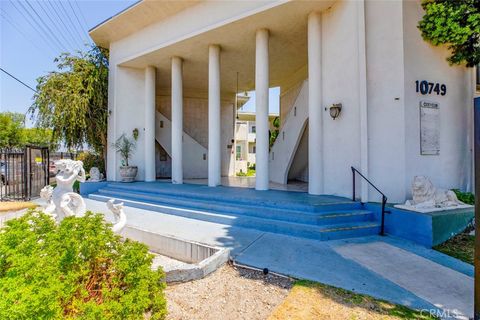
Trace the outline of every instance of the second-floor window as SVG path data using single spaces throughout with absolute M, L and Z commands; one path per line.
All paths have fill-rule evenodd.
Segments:
M 251 126 L 251 133 L 256 133 L 256 126 Z

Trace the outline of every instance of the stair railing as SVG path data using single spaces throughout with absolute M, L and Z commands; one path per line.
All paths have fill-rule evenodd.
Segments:
M 383 236 L 385 235 L 384 231 L 385 225 L 385 213 L 387 212 L 385 209 L 387 201 L 387 199 L 386 195 L 375 186 L 369 179 L 365 177 L 362 173 L 352 166 L 351 168 L 352 172 L 353 192 L 352 200 L 356 202 L 356 174 L 357 174 L 362 178 L 382 196 L 381 225 L 380 235 Z

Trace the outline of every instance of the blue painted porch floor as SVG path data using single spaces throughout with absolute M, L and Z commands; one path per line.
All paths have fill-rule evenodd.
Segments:
M 467 319 L 473 315 L 473 267 L 460 261 L 437 252 L 397 238 L 374 236 L 327 241 L 295 237 L 227 224 L 215 223 L 154 211 L 131 207 L 124 207 L 129 225 L 149 231 L 195 241 L 209 245 L 225 247 L 231 249 L 231 258 L 237 263 L 259 268 L 267 268 L 274 272 L 298 278 L 311 280 L 342 288 L 418 309 L 441 310 L 444 316 L 461 319 Z M 86 198 L 87 209 L 97 212 L 107 212 L 105 203 Z M 349 200 L 334 197 L 329 200 L 336 203 Z M 242 199 L 249 197 L 248 192 L 241 192 Z M 299 196 L 291 195 L 295 198 L 310 198 L 304 194 Z M 283 200 L 279 194 L 272 197 Z

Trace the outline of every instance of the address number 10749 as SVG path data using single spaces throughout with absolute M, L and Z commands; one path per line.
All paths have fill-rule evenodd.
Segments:
M 425 81 L 427 80 L 421 80 L 423 81 L 416 80 L 415 82 L 416 88 L 416 92 L 420 92 L 422 95 L 426 95 L 435 93 L 438 95 L 442 95 L 442 96 L 446 95 L 447 91 L 447 88 L 445 84 L 436 83 Z

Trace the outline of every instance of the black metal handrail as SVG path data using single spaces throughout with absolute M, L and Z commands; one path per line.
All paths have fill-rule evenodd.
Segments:
M 356 177 L 355 173 L 356 173 L 361 177 L 372 187 L 379 193 L 382 195 L 382 201 L 381 222 L 381 228 L 380 235 L 384 236 L 385 212 L 386 213 L 385 207 L 387 202 L 387 198 L 385 194 L 376 187 L 369 179 L 365 177 L 362 173 L 352 166 L 351 168 L 352 172 L 353 189 L 353 193 L 352 200 L 356 202 L 356 181 L 355 177 Z

